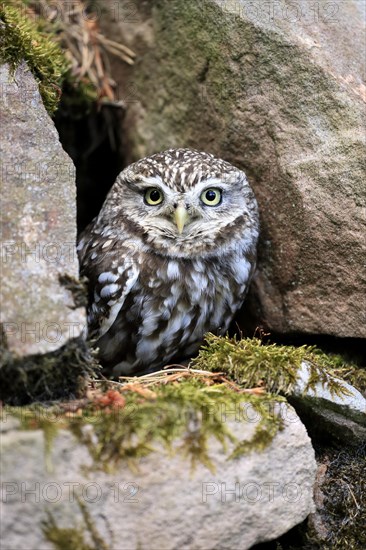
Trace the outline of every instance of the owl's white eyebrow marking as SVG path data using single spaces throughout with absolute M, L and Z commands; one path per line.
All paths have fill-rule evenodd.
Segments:
M 223 178 L 210 177 L 206 179 L 204 179 L 200 181 L 200 185 L 203 189 L 205 187 L 216 186 L 221 186 L 224 184 L 229 182 L 229 181 L 224 175 Z
M 147 177 L 141 176 L 140 180 L 142 182 L 140 183 L 145 183 L 148 185 L 162 185 L 164 184 L 162 180 L 159 176 L 151 176 Z
M 165 193 L 163 194 L 167 194 L 171 193 L 172 189 L 158 176 L 152 176 L 150 177 L 141 177 L 140 182 L 140 184 L 148 186 L 159 186 L 159 188 Z

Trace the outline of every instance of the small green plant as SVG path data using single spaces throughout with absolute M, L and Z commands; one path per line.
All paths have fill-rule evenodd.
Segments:
M 91 105 L 106 100 L 120 106 L 115 93 L 115 85 L 111 76 L 108 55 L 113 55 L 129 65 L 133 65 L 135 54 L 128 47 L 105 37 L 99 25 L 98 15 L 95 11 L 95 3 L 90 0 L 74 0 L 71 10 L 67 3 L 59 2 L 56 10 L 54 0 L 3 0 L 0 6 L 0 36 L 1 48 L 0 63 L 9 63 L 13 72 L 22 60 L 26 62 L 38 84 L 43 101 L 49 113 L 53 114 L 57 107 L 62 93 L 65 100 L 64 105 L 77 114 L 89 112 Z
M 56 110 L 61 93 L 62 84 L 69 72 L 70 65 L 60 47 L 45 33 L 40 30 L 41 23 L 33 21 L 28 17 L 23 10 L 11 5 L 7 2 L 3 2 L 0 7 L 0 38 L 1 50 L 0 59 L 1 63 L 9 63 L 13 72 L 22 60 L 26 61 L 38 84 L 44 104 L 50 115 Z

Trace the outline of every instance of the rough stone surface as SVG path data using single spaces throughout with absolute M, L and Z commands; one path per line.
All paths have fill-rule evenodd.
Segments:
M 353 417 L 360 420 L 366 427 L 366 400 L 358 390 L 348 383 L 341 379 L 329 376 L 329 380 L 334 380 L 346 390 L 347 394 L 341 396 L 332 394 L 329 388 L 329 382 L 327 384 L 317 383 L 314 389 L 308 390 L 307 396 L 315 401 L 317 400 L 332 403 L 334 407 L 347 416 Z M 298 379 L 294 391 L 296 395 L 301 395 L 309 381 L 311 376 L 311 369 L 308 363 L 304 360 L 298 372 Z
M 75 174 L 72 162 L 61 146 L 57 132 L 41 101 L 37 84 L 26 65 L 22 64 L 12 76 L 7 65 L 0 66 L 1 156 L 1 213 L 1 288 L 0 295 L 1 307 L 2 343 L 15 356 L 21 357 L 54 351 L 64 345 L 69 339 L 78 337 L 85 326 L 85 312 L 83 308 L 76 308 L 71 293 L 60 283 L 59 276 L 78 278 L 78 262 L 75 249 L 76 229 Z
M 43 433 L 39 431 L 4 430 L 1 441 L 2 469 L 2 545 L 8 550 L 52 549 L 52 545 L 43 536 L 41 526 L 47 512 L 51 510 L 59 527 L 72 527 L 83 524 L 75 495 L 85 504 L 95 526 L 110 549 L 215 549 L 250 548 L 253 544 L 275 538 L 306 518 L 313 510 L 313 490 L 316 468 L 313 448 L 303 425 L 292 408 L 283 405 L 282 411 L 286 426 L 263 452 L 253 452 L 234 460 L 227 460 L 228 455 L 214 440 L 210 444 L 210 455 L 217 469 L 214 474 L 201 465 L 191 472 L 189 460 L 178 453 L 172 456 L 156 451 L 139 461 L 138 471 L 131 471 L 124 463 L 112 474 L 82 468 L 92 464 L 86 449 L 68 431 L 60 431 L 52 443 L 47 472 L 45 466 Z M 231 422 L 230 427 L 238 437 L 245 439 L 251 436 L 255 427 L 255 422 Z
M 298 380 L 294 390 L 292 401 L 297 410 L 305 413 L 308 418 L 310 417 L 310 422 L 316 426 L 316 431 L 324 434 L 336 441 L 354 445 L 359 445 L 366 440 L 366 400 L 362 394 L 355 388 L 348 383 L 338 378 L 334 379 L 348 391 L 349 395 L 336 396 L 329 389 L 329 384 L 324 384 L 318 383 L 314 389 L 304 394 L 304 390 L 309 380 L 311 372 L 309 365 L 304 361 L 298 372 Z
M 256 193 L 261 211 L 261 237 L 257 275 L 246 308 L 250 307 L 254 325 L 262 323 L 273 332 L 326 334 L 342 337 L 366 337 L 365 298 L 365 139 L 364 29 L 365 3 L 357 0 L 312 3 L 307 0 L 270 2 L 224 1 L 214 0 L 180 2 L 165 0 L 151 4 L 140 0 L 132 5 L 126 0 L 107 0 L 104 21 L 105 32 L 112 38 L 125 43 L 137 52 L 137 62 L 131 69 L 112 59 L 114 75 L 119 85 L 119 94 L 127 106 L 125 129 L 130 142 L 129 160 L 172 146 L 189 146 L 215 153 L 245 170 Z

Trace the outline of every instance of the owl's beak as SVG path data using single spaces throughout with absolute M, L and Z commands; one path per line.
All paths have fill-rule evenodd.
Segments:
M 178 205 L 174 213 L 174 218 L 179 234 L 181 234 L 186 223 L 189 217 L 187 210 L 184 206 L 180 205 Z

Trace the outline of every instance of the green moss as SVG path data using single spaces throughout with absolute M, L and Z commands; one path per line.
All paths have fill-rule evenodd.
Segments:
M 41 31 L 42 23 L 41 17 L 35 22 L 25 15 L 25 11 L 12 5 L 12 2 L 4 1 L 0 7 L 0 32 L 1 54 L 0 59 L 2 63 L 9 63 L 14 71 L 21 61 L 25 60 L 39 85 L 40 92 L 45 106 L 50 115 L 56 110 L 61 93 L 61 87 L 69 71 L 69 64 L 61 49 L 46 33 Z
M 81 395 L 85 390 L 88 382 L 95 374 L 99 367 L 85 342 L 81 338 L 70 341 L 60 349 L 49 353 L 21 358 L 14 357 L 4 346 L 0 348 L 0 399 L 5 403 L 13 405 L 22 405 L 36 401 L 42 401 L 71 398 Z
M 262 451 L 270 442 L 282 426 L 281 416 L 277 414 L 278 404 L 286 400 L 277 394 L 291 395 L 297 378 L 297 371 L 303 360 L 311 366 L 311 377 L 305 390 L 313 388 L 318 383 L 327 383 L 327 387 L 335 394 L 341 395 L 345 390 L 335 381 L 329 385 L 329 374 L 340 376 L 342 370 L 347 368 L 348 376 L 355 367 L 341 365 L 339 357 L 331 358 L 314 347 L 304 346 L 299 348 L 262 343 L 258 338 L 238 340 L 208 334 L 206 344 L 192 362 L 192 366 L 204 371 L 222 373 L 237 384 L 233 390 L 226 382 L 210 383 L 203 377 L 183 379 L 173 383 L 153 382 L 146 390 L 143 379 L 136 378 L 129 388 L 117 383 L 107 381 L 102 383 L 108 393 L 102 394 L 102 401 L 89 400 L 79 414 L 69 417 L 56 407 L 47 410 L 47 414 L 42 416 L 42 407 L 35 405 L 25 410 L 20 409 L 24 427 L 31 428 L 38 427 L 43 429 L 51 447 L 55 426 L 54 417 L 59 418 L 58 427 L 70 429 L 88 449 L 96 467 L 107 470 L 112 469 L 122 460 L 135 469 L 138 459 L 161 449 L 169 453 L 180 453 L 190 461 L 192 468 L 200 462 L 213 471 L 214 466 L 209 453 L 209 439 L 214 438 L 221 444 L 224 451 L 232 459 L 252 450 Z M 259 419 L 251 440 L 240 441 L 232 432 L 227 421 L 250 421 L 249 409 Z M 111 386 L 118 399 L 118 407 L 108 396 Z M 51 413 L 50 430 L 46 426 Z M 101 402 L 108 403 L 108 407 L 100 406 Z M 254 388 L 259 388 L 258 393 L 250 391 Z
M 77 525 L 73 527 L 63 528 L 59 527 L 52 513 L 48 511 L 47 516 L 42 525 L 42 530 L 46 539 L 53 544 L 56 550 L 109 550 L 110 546 L 106 543 L 97 530 L 94 524 L 94 521 L 89 512 L 85 504 L 80 498 L 76 497 L 79 508 L 83 518 L 83 524 Z M 89 543 L 86 539 L 90 540 Z
M 297 374 L 302 362 L 306 361 L 310 368 L 310 377 L 303 393 L 314 388 L 317 383 L 326 384 L 333 395 L 344 395 L 348 393 L 336 380 L 330 379 L 329 375 L 340 374 L 342 370 L 338 363 L 338 359 L 334 360 L 314 346 L 304 346 L 298 347 L 269 344 L 264 344 L 257 338 L 250 339 L 246 338 L 239 340 L 227 337 L 218 337 L 209 333 L 206 337 L 206 344 L 201 348 L 197 357 L 192 360 L 192 365 L 197 368 L 217 372 L 222 372 L 230 377 L 244 388 L 251 388 L 264 385 L 268 392 L 287 395 L 291 395 L 297 379 Z M 347 366 L 348 377 L 351 378 L 351 371 L 357 378 L 357 371 L 355 367 Z
M 77 415 L 65 415 L 65 409 L 56 405 L 47 409 L 37 404 L 27 407 L 6 407 L 4 413 L 15 416 L 21 420 L 23 429 L 44 429 L 45 439 L 51 446 L 56 428 L 70 429 L 82 443 L 87 447 L 94 462 L 94 467 L 110 471 L 123 459 L 131 469 L 136 469 L 138 459 L 155 451 L 181 454 L 190 462 L 192 469 L 200 462 L 213 472 L 215 466 L 209 454 L 209 440 L 212 438 L 219 442 L 230 460 L 252 450 L 262 451 L 271 441 L 283 424 L 283 420 L 278 411 L 278 405 L 286 400 L 281 397 L 267 394 L 259 395 L 234 391 L 224 384 L 209 385 L 201 379 L 192 378 L 173 383 L 152 385 L 148 390 L 115 392 L 124 404 L 115 409 L 111 400 L 111 407 L 102 410 L 98 405 L 99 401 L 92 401 Z M 254 417 L 257 421 L 252 438 L 244 441 L 233 434 L 228 422 L 253 422 Z M 106 382 L 108 387 L 114 384 Z
M 333 376 L 340 378 L 348 382 L 352 385 L 359 389 L 366 396 L 366 369 L 355 365 L 349 362 L 345 361 L 342 357 L 338 355 L 331 356 L 331 365 L 329 369 L 329 373 Z
M 232 458 L 252 449 L 262 450 L 267 445 L 282 426 L 282 421 L 275 411 L 275 404 L 281 402 L 281 398 L 268 395 L 259 396 L 234 392 L 222 384 L 209 386 L 198 380 L 192 379 L 157 386 L 152 397 L 144 397 L 138 393 L 128 392 L 123 394 L 126 399 L 126 406 L 112 414 L 101 414 L 92 409 L 84 412 L 83 417 L 73 419 L 70 423 L 70 427 L 79 438 L 87 445 L 95 464 L 108 469 L 124 458 L 133 469 L 137 459 L 147 455 L 161 446 L 169 452 L 181 453 L 190 460 L 192 468 L 199 462 L 213 471 L 214 466 L 209 455 L 208 441 L 212 437 L 219 441 L 226 452 L 228 443 L 235 444 L 230 456 Z M 244 443 L 235 437 L 226 422 L 234 417 L 245 422 L 245 409 L 248 405 L 258 414 L 259 421 L 252 439 Z M 83 431 L 86 421 L 93 427 L 93 437 Z
M 57 550 L 94 550 L 95 547 L 88 544 L 85 540 L 85 536 L 82 528 L 80 527 L 60 528 L 51 514 L 49 514 L 47 520 L 45 520 L 43 527 L 43 532 L 46 539 L 54 545 Z

